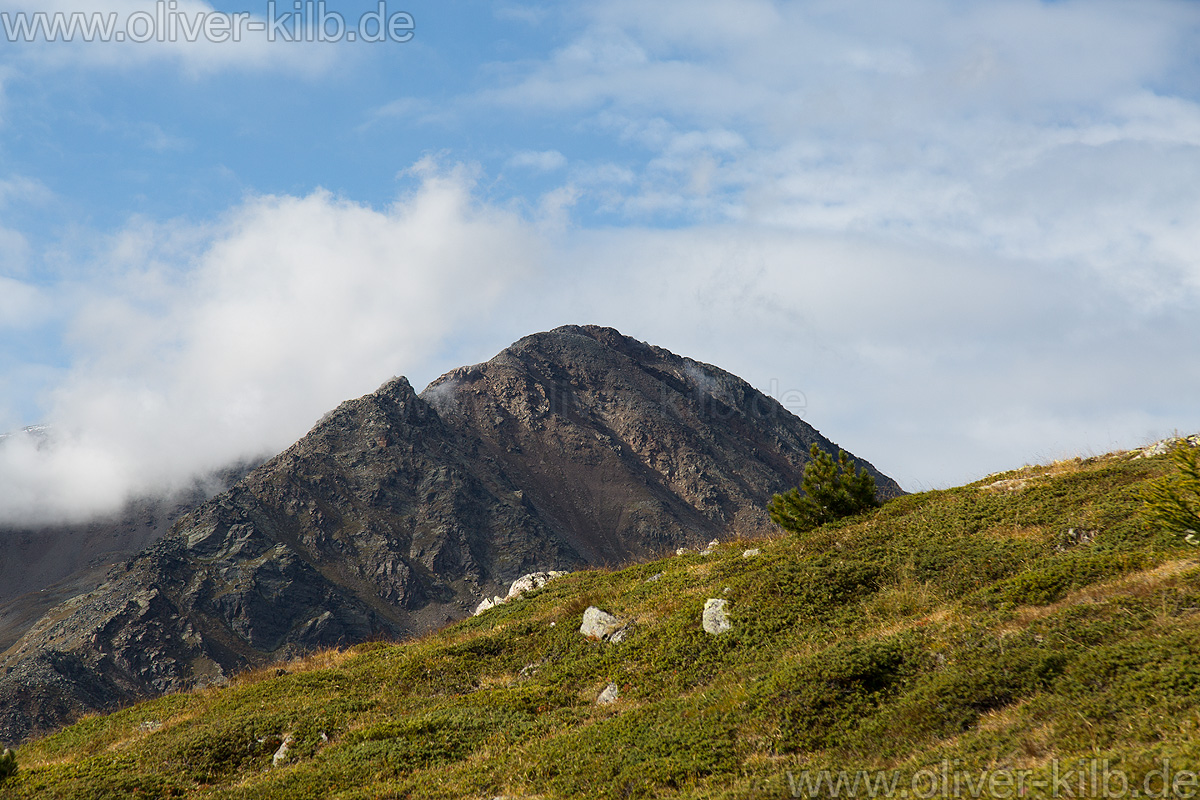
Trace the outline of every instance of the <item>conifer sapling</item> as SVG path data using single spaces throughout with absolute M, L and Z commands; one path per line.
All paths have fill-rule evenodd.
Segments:
M 853 515 L 877 506 L 875 479 L 865 468 L 860 471 L 844 451 L 839 450 L 837 462 L 814 443 L 810 449 L 811 460 L 805 469 L 801 487 L 774 496 L 768 508 L 771 519 L 786 530 L 794 532 L 803 532 L 840 518 Z

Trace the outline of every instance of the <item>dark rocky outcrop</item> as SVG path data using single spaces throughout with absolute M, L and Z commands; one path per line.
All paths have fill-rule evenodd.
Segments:
M 9 524 L 0 527 L 0 540 L 5 544 L 0 557 L 0 654 L 9 647 L 52 607 L 65 600 L 90 591 L 102 584 L 111 567 L 125 562 L 165 535 L 177 519 L 246 475 L 255 464 L 247 464 L 210 474 L 187 489 L 132 500 L 117 514 L 77 523 Z
M 485 364 L 453 370 L 417 396 L 404 378 L 394 379 L 370 395 L 342 404 L 296 444 L 178 521 L 168 535 L 111 573 L 103 584 L 52 609 L 0 657 L 0 740 L 12 742 L 59 725 L 84 711 L 104 709 L 138 698 L 214 681 L 244 668 L 324 646 L 417 634 L 470 614 L 476 604 L 527 572 L 623 562 L 683 546 L 695 547 L 738 526 L 761 523 L 770 495 L 799 482 L 812 442 L 834 450 L 834 444 L 746 383 L 725 372 L 601 328 L 572 326 L 524 338 Z M 884 496 L 900 494 L 899 486 L 869 466 Z

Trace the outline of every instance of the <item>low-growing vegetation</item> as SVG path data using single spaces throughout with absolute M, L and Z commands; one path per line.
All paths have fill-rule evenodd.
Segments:
M 1175 774 L 1200 767 L 1200 554 L 1175 533 L 1149 521 L 1142 510 L 1145 488 L 1172 472 L 1169 459 L 1115 455 L 1007 472 L 964 487 L 899 498 L 876 510 L 795 535 L 764 531 L 759 539 L 726 543 L 708 555 L 691 553 L 614 571 L 576 573 L 421 640 L 402 644 L 373 642 L 238 676 L 226 686 L 161 698 L 83 721 L 20 749 L 21 770 L 0 784 L 0 796 L 16 798 L 469 798 L 748 798 L 830 794 L 814 777 L 822 770 L 879 771 L 901 787 L 929 788 L 947 763 L 964 776 L 1023 775 L 1025 796 L 1047 795 L 1037 782 L 1082 759 L 1098 759 L 1136 786 L 1167 764 Z M 585 609 L 592 604 L 632 623 L 621 643 L 587 640 L 577 632 Z M 711 636 L 700 625 L 707 598 L 725 598 L 732 630 Z M 610 682 L 620 690 L 615 703 L 595 702 Z

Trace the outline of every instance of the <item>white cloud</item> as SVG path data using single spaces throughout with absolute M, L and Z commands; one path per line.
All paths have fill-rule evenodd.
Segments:
M 438 171 L 424 161 L 409 173 L 422 178 L 418 190 L 389 209 L 377 210 L 328 195 L 256 198 L 205 229 L 133 224 L 107 248 L 102 283 L 76 287 L 75 366 L 56 380 L 49 420 L 55 427 L 55 447 L 0 446 L 0 517 L 6 520 L 81 516 L 114 508 L 128 493 L 169 488 L 239 457 L 277 452 L 343 399 L 372 390 L 393 373 L 407 374 L 417 385 L 449 368 L 486 359 L 521 335 L 567 323 L 600 323 L 732 371 L 778 397 L 805 397 L 805 420 L 912 488 L 955 483 L 1032 460 L 1138 444 L 1147 437 L 1200 426 L 1192 399 L 1200 390 L 1200 367 L 1180 359 L 1179 343 L 1200 340 L 1196 297 L 1146 313 L 1123 290 L 1080 266 L 1050 270 L 1038 259 L 998 257 L 946 246 L 910 245 L 838 232 L 817 234 L 746 222 L 658 231 L 631 228 L 585 231 L 549 218 L 536 223 L 475 199 L 466 171 Z
M 1139 295 L 1148 308 L 1194 292 L 1200 279 L 1200 185 L 1190 177 L 1200 172 L 1200 100 L 1190 79 L 1200 19 L 1196 4 L 1172 2 L 957 2 L 929 0 L 900 4 L 867 0 L 802 3 L 639 2 L 618 0 L 576 6 L 582 27 L 548 59 L 525 67 L 510 83 L 480 94 L 479 103 L 585 117 L 584 125 L 644 151 L 625 187 L 572 182 L 584 190 L 579 201 L 638 223 L 666 215 L 687 220 L 737 220 L 816 233 L 826 232 L 964 249 L 987 257 L 1030 259 L 1052 269 L 1088 265 L 1104 280 Z
M 0 180 L 0 207 L 6 207 L 15 201 L 27 206 L 34 206 L 41 205 L 53 199 L 54 195 L 45 185 L 38 181 L 24 176 L 11 176 L 6 179 Z
M 44 291 L 28 283 L 0 275 L 0 330 L 11 330 L 28 328 L 44 320 L 48 314 L 50 302 Z M 10 259 L 9 253 L 12 248 L 24 248 L 24 241 L 16 234 L 0 229 L 0 266 Z M 17 237 L 18 241 L 14 245 L 8 241 L 10 237 Z
M 447 336 L 460 334 L 488 310 L 509 285 L 538 263 L 540 251 L 525 223 L 505 212 L 473 203 L 470 181 L 460 172 L 426 174 L 418 190 L 386 210 L 376 210 L 320 192 L 304 197 L 259 197 L 232 211 L 220 224 L 199 232 L 136 224 L 113 241 L 99 270 L 105 281 L 73 287 L 78 303 L 71 330 L 76 364 L 54 389 L 47 419 L 54 427 L 54 446 L 40 449 L 10 442 L 0 446 L 0 520 L 72 518 L 113 510 L 130 494 L 184 486 L 192 476 L 241 458 L 273 454 L 301 436 L 320 416 L 346 398 L 371 391 L 391 375 L 434 370 L 430 362 Z M 190 260 L 184 244 L 203 234 L 209 243 Z

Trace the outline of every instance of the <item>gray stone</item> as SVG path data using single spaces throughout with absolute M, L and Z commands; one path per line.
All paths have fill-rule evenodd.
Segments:
M 494 607 L 504 602 L 505 599 L 497 595 L 490 598 L 486 597 L 481 600 L 474 610 L 473 615 L 477 616 Z
M 624 623 L 618 618 L 594 606 L 590 606 L 584 613 L 580 631 L 585 637 L 597 639 L 606 639 L 612 636 L 624 627 Z
M 708 543 L 705 549 L 702 550 L 700 554 L 703 556 L 711 555 L 716 550 L 719 545 L 719 540 L 714 539 Z
M 753 548 L 743 551 L 743 558 L 751 558 L 759 556 L 761 554 L 761 550 L 758 548 Z
M 279 766 L 288 759 L 291 747 L 294 741 L 291 733 L 285 735 L 279 747 L 272 757 L 272 766 Z
M 702 616 L 702 628 L 709 634 L 718 635 L 731 629 L 732 625 L 727 616 L 725 610 L 728 600 L 714 598 L 706 600 Z
M 620 697 L 619 688 L 616 683 L 610 682 L 599 695 L 596 702 L 601 705 L 607 705 L 616 702 Z

